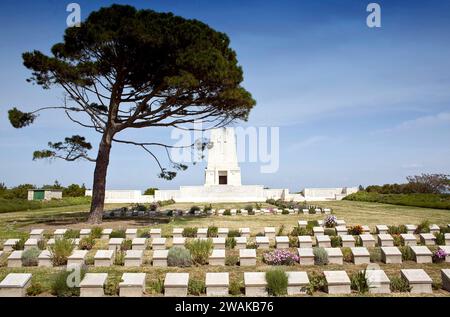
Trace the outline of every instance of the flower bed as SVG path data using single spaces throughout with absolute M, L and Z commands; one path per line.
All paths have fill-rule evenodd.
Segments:
M 294 265 L 294 263 L 299 262 L 299 256 L 287 250 L 278 249 L 276 250 L 264 253 L 263 258 L 263 259 L 266 264 L 273 265 Z

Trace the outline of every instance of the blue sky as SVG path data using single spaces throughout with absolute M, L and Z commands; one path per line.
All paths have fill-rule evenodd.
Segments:
M 263 0 L 216 1 L 198 0 L 148 0 L 144 1 L 114 1 L 159 11 L 170 11 L 187 18 L 196 18 L 229 35 L 233 47 L 244 70 L 245 86 L 258 102 L 245 126 L 280 126 L 280 170 L 275 174 L 261 174 L 258 163 L 241 163 L 243 183 L 288 188 L 294 191 L 309 187 L 353 186 L 405 181 L 405 176 L 424 172 L 449 173 L 450 166 L 450 1 L 378 1 L 382 9 L 382 28 L 372 30 L 366 26 L 366 5 L 372 1 L 356 0 L 287 1 Z M 28 110 L 38 106 L 59 105 L 62 96 L 59 90 L 45 91 L 26 82 L 30 72 L 22 66 L 21 52 L 37 49 L 47 52 L 51 45 L 61 40 L 67 18 L 66 5 L 71 1 L 15 1 L 5 0 L 0 2 L 0 38 L 2 45 L 0 53 L 0 181 L 10 186 L 25 182 L 40 185 L 50 183 L 57 179 L 64 184 L 83 183 L 91 187 L 94 164 L 86 162 L 32 162 L 33 150 L 45 148 L 48 141 L 57 141 L 74 134 L 83 134 L 97 147 L 98 136 L 71 123 L 63 115 L 48 112 L 41 115 L 33 126 L 19 130 L 12 128 L 7 121 L 7 110 L 13 106 Z M 116 144 L 113 148 L 106 187 L 113 189 L 176 188 L 181 185 L 202 185 L 204 164 L 192 166 L 171 182 L 158 179 L 156 164 L 140 149 Z M 140 139 L 170 141 L 170 130 L 147 129 L 128 134 Z M 77 1 L 81 6 L 83 19 L 93 10 L 113 3 L 109 1 Z

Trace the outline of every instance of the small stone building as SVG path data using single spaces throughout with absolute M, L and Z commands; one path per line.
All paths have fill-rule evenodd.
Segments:
M 28 190 L 28 200 L 47 200 L 58 199 L 62 199 L 62 190 L 54 189 L 30 189 L 32 190 Z

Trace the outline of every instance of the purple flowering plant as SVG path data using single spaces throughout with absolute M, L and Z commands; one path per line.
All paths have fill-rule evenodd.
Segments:
M 280 249 L 275 249 L 277 250 L 267 252 L 263 254 L 263 259 L 266 264 L 273 265 L 294 265 L 294 263 L 299 262 L 299 256 L 293 253 L 288 250 Z
M 325 218 L 324 223 L 326 228 L 334 228 L 337 224 L 337 220 L 336 216 L 332 215 L 329 215 Z
M 433 262 L 437 263 L 442 262 L 443 262 L 448 254 L 443 250 L 442 249 L 438 249 L 438 250 L 434 252 L 433 257 Z

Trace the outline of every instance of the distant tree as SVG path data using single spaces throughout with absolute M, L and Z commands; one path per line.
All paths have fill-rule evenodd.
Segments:
M 81 197 L 85 196 L 86 187 L 83 183 L 82 186 L 81 186 L 77 184 L 72 184 L 67 187 L 63 189 L 63 196 L 66 197 Z
M 28 195 L 28 190 L 31 189 L 36 189 L 36 186 L 31 184 L 22 184 L 8 190 L 6 194 L 5 193 L 4 198 L 11 199 L 27 199 Z
M 0 182 L 0 197 L 2 197 L 6 194 L 7 190 L 8 190 L 6 185 L 4 185 L 6 184 L 2 182 L 1 184 Z
M 57 181 L 59 180 L 55 180 L 53 185 L 44 185 L 43 184 L 42 189 L 61 189 L 65 188 Z
M 153 195 L 155 194 L 155 190 L 158 190 L 158 188 L 149 188 L 145 190 L 144 195 Z
M 83 136 L 75 135 L 60 142 L 48 142 L 49 149 L 34 152 L 33 159 L 56 158 L 72 161 L 83 159 L 95 162 L 92 202 L 88 222 L 101 223 L 103 213 L 107 172 L 112 144 L 116 142 L 138 146 L 155 159 L 160 169 L 159 177 L 170 180 L 174 178 L 179 170 L 185 170 L 187 166 L 171 162 L 173 170 L 164 169 L 151 146 L 160 146 L 166 150 L 172 146 L 155 142 L 140 142 L 118 138 L 118 134 L 126 130 L 150 127 L 171 127 L 189 129 L 194 121 L 202 120 L 204 129 L 224 126 L 237 120 L 246 120 L 255 102 L 250 93 L 242 87 L 243 73 L 226 34 L 214 30 L 198 20 L 188 20 L 169 13 L 158 13 L 151 10 L 137 10 L 131 6 L 113 5 L 92 13 L 80 26 L 66 29 L 63 42 L 55 44 L 51 50 L 52 56 L 38 51 L 23 53 L 24 65 L 33 72 L 29 81 L 48 89 L 54 85 L 66 93 L 63 105 L 42 107 L 32 112 L 23 112 L 14 107 L 9 112 L 9 119 L 13 127 L 21 128 L 32 124 L 41 110 L 62 109 L 71 121 L 85 128 L 94 129 L 101 137 L 96 157 L 92 158 L 88 152 L 93 147 Z M 205 147 L 207 142 L 201 142 L 201 148 Z
M 450 178 L 449 180 L 450 175 L 442 174 L 422 174 L 420 175 L 411 176 L 407 177 L 408 182 L 408 186 L 413 192 L 420 193 L 433 193 L 435 194 L 446 193 L 450 191 Z
M 358 190 L 359 191 L 364 191 L 364 187 L 361 185 L 359 185 Z

